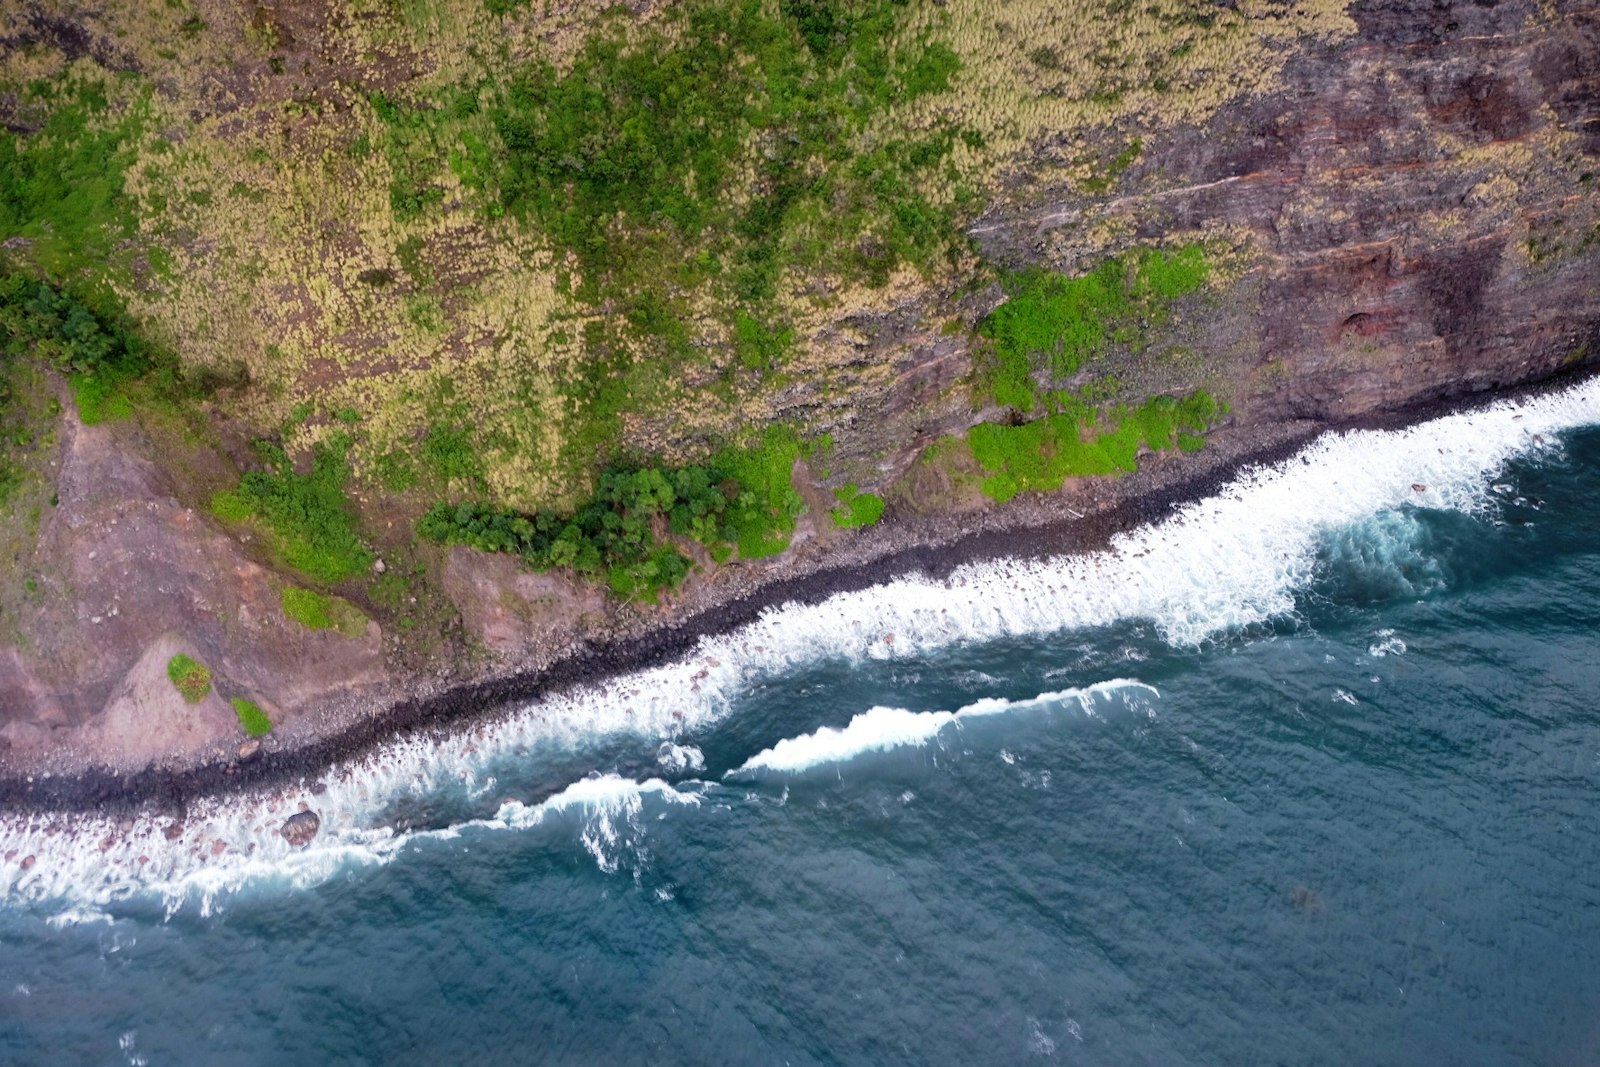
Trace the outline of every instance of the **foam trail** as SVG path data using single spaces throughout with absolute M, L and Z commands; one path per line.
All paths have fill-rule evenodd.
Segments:
M 35 819 L 18 833 L 8 824 L 0 832 L 0 844 L 36 858 L 29 868 L 16 874 L 17 862 L 8 863 L 9 893 L 13 897 L 62 905 L 52 922 L 70 924 L 107 919 L 107 908 L 141 897 L 160 901 L 169 915 L 190 904 L 203 916 L 213 913 L 221 899 L 249 885 L 303 888 L 316 885 L 344 870 L 386 862 L 405 847 L 426 840 L 451 840 L 470 830 L 525 830 L 558 815 L 580 815 L 586 821 L 579 836 L 604 870 L 613 870 L 620 825 L 635 824 L 647 796 L 685 805 L 699 804 L 699 797 L 654 778 L 638 782 L 615 775 L 598 775 L 580 780 L 536 805 L 509 799 L 492 816 L 437 830 L 398 832 L 390 828 L 354 825 L 350 794 L 331 790 L 321 798 L 324 829 L 309 849 L 293 850 L 276 830 L 291 809 L 283 795 L 268 799 L 233 797 L 196 807 L 182 833 L 172 840 L 154 823 L 124 832 L 103 819 Z
M 725 716 L 735 696 L 758 679 L 819 658 L 908 657 L 960 642 L 1106 626 L 1130 618 L 1150 619 L 1170 642 L 1188 646 L 1226 629 L 1257 623 L 1292 610 L 1294 592 L 1313 577 L 1324 532 L 1408 504 L 1476 513 L 1493 506 L 1498 471 L 1514 456 L 1556 447 L 1557 433 L 1600 422 L 1600 378 L 1561 391 L 1436 419 L 1405 430 L 1329 434 L 1282 464 L 1245 471 L 1214 496 L 1182 507 L 1165 521 L 1117 536 L 1106 551 L 1035 561 L 993 560 L 959 568 L 945 582 L 910 576 L 813 604 L 775 607 L 738 631 L 703 639 L 692 653 L 675 662 L 544 699 L 494 721 L 440 740 L 408 737 L 325 773 L 315 789 L 292 786 L 261 795 L 196 802 L 182 828 L 149 818 L 129 829 L 97 816 L 0 815 L 0 901 L 95 909 L 152 893 L 172 907 L 197 899 L 203 910 L 240 885 L 305 886 L 355 865 L 389 862 L 414 837 L 378 824 L 383 806 L 408 797 L 494 796 L 495 782 L 531 753 L 581 747 L 611 735 L 682 744 L 684 734 Z M 276 831 L 302 804 L 319 812 L 323 830 L 305 851 L 293 852 Z
M 799 773 L 820 765 L 844 762 L 867 753 L 925 744 L 949 726 L 975 717 L 996 715 L 1021 708 L 1076 701 L 1086 713 L 1093 714 L 1095 699 L 1121 690 L 1137 688 L 1159 696 L 1155 688 L 1134 680 L 1117 679 L 1082 688 L 1047 693 L 1025 700 L 986 699 L 954 711 L 913 712 L 905 709 L 877 706 L 855 717 L 843 728 L 822 728 L 808 734 L 782 740 L 748 760 L 728 776 L 757 771 Z

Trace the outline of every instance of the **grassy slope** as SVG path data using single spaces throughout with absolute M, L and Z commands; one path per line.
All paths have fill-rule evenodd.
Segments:
M 275 5 L 110 0 L 96 17 L 72 12 L 94 43 L 88 51 L 39 31 L 23 5 L 0 6 L 0 35 L 19 41 L 0 76 L 16 134 L 0 135 L 4 236 L 26 238 L 16 256 L 108 315 L 130 311 L 194 396 L 204 392 L 236 436 L 278 438 L 266 470 L 220 504 L 228 517 L 346 515 L 321 482 L 337 452 L 366 514 L 466 496 L 518 511 L 578 511 L 606 463 L 655 456 L 736 469 L 771 502 L 786 489 L 787 466 L 740 434 L 788 417 L 802 438 L 863 407 L 862 383 L 891 374 L 890 364 L 867 368 L 840 322 L 913 303 L 935 323 L 947 316 L 938 297 L 991 276 L 962 238 L 961 226 L 1005 190 L 1024 160 L 1030 182 L 1103 189 L 1138 156 L 1138 142 L 1117 131 L 1195 121 L 1274 78 L 1290 40 L 1348 32 L 1342 2 L 1314 0 L 1265 19 L 1184 0 L 1151 0 L 1134 10 L 1100 3 L 846 0 L 689 2 L 592 17 L 548 5 L 464 0 L 377 0 Z M 1070 338 L 1032 338 L 1007 351 L 1005 324 L 988 326 L 1000 372 L 978 384 L 1012 407 L 1042 415 L 1041 384 L 1070 375 Z M 371 562 L 353 534 L 336 528 L 329 543 L 281 541 L 279 558 L 316 580 L 348 578 Z M 840 513 L 847 526 L 876 520 L 875 496 L 848 492 Z M 1120 305 L 1090 315 L 1103 343 L 1123 344 Z M 782 543 L 754 527 L 733 537 L 748 556 Z M 1169 261 L 1144 252 L 1133 275 Z

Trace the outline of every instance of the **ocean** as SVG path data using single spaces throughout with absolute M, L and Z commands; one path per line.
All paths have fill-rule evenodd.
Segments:
M 192 804 L 185 820 L 0 814 L 0 1063 L 10 1064 L 1329 1064 L 1585 1064 L 1600 1061 L 1600 379 L 1395 430 L 1334 434 L 1092 554 L 972 564 L 939 581 L 911 576 L 809 606 L 785 606 L 668 664 L 535 703 L 441 740 L 403 739 L 307 785 Z M 321 833 L 294 851 L 276 830 L 302 806 L 319 812 Z

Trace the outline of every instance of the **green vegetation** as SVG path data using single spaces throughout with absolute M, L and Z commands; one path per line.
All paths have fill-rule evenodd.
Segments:
M 24 486 L 41 480 L 48 481 L 48 475 L 41 462 L 51 454 L 56 440 L 54 425 L 60 414 L 61 408 L 36 364 L 0 359 L 0 522 L 19 518 Z M 27 537 L 31 540 L 37 536 L 38 504 L 28 511 Z M 53 492 L 48 497 L 49 507 L 59 506 L 59 496 Z M 31 576 L 26 581 L 27 592 L 36 592 Z M 43 494 L 29 494 L 36 500 Z
M 667 10 L 662 28 L 617 20 L 588 38 L 567 73 L 541 61 L 524 69 L 495 108 L 495 126 L 506 149 L 496 177 L 501 203 L 514 216 L 535 220 L 581 263 L 583 295 L 590 299 L 648 288 L 661 300 L 671 284 L 692 285 L 727 270 L 734 294 L 746 301 L 771 297 L 780 270 L 791 264 L 881 278 L 900 261 L 923 262 L 951 238 L 946 219 L 911 187 L 915 175 L 937 173 L 952 135 L 890 142 L 860 155 L 851 148 L 852 136 L 893 101 L 946 91 L 961 61 L 942 43 L 896 51 L 891 44 L 903 6 L 892 0 L 787 0 L 773 7 L 755 0 L 699 0 Z M 740 203 L 741 168 L 753 168 L 762 196 Z M 827 231 L 800 242 L 796 231 L 820 226 Z M 854 248 L 853 237 L 872 234 L 871 247 Z
M 242 726 L 249 737 L 259 738 L 269 733 L 272 729 L 272 724 L 266 712 L 255 702 L 243 697 L 234 697 L 230 701 Z
M 459 483 L 471 487 L 481 487 L 483 482 L 482 462 L 474 447 L 471 429 L 463 424 L 434 423 L 428 430 L 422 442 L 421 457 L 425 463 L 448 486 Z
M 359 637 L 365 632 L 367 619 L 359 610 L 343 599 L 300 587 L 285 586 L 280 593 L 281 608 L 285 616 L 314 631 L 333 629 L 346 637 Z
M 157 357 L 105 291 L 71 292 L 13 267 L 0 257 L 0 351 L 7 359 L 38 358 L 68 375 L 82 420 L 89 425 L 129 414 L 132 408 L 124 392 L 127 385 L 151 369 Z
M 107 83 L 89 78 L 73 78 L 30 83 L 18 104 L 20 115 L 42 122 L 32 133 L 16 133 L 17 123 L 0 128 L 0 234 L 27 238 L 32 258 L 52 276 L 62 280 L 84 266 L 98 273 L 119 262 L 118 244 L 137 229 L 137 212 L 124 190 L 124 172 L 134 159 L 134 147 L 146 113 L 142 101 L 119 114 L 112 111 Z
M 836 491 L 836 496 L 840 503 L 830 514 L 836 525 L 849 530 L 874 525 L 881 517 L 885 507 L 885 501 L 877 494 L 859 492 L 857 484 L 852 481 Z
M 309 473 L 298 474 L 281 446 L 269 441 L 257 442 L 258 451 L 269 469 L 245 474 L 238 489 L 219 491 L 210 502 L 213 513 L 227 521 L 259 520 L 272 535 L 277 556 L 286 565 L 320 582 L 336 582 L 365 572 L 374 558 L 361 539 L 343 488 L 349 473 L 346 459 L 349 437 L 338 434 L 314 448 Z
M 776 428 L 749 449 L 724 449 L 707 464 L 672 468 L 647 467 L 611 468 L 602 474 L 594 497 L 569 515 L 546 510 L 531 515 L 478 502 L 436 505 L 419 522 L 419 533 L 437 543 L 462 543 L 486 551 L 515 553 L 534 569 L 569 567 L 587 577 L 604 580 L 617 595 L 650 597 L 681 583 L 693 565 L 687 556 L 658 536 L 665 531 L 703 546 L 719 561 L 730 557 L 735 547 L 744 558 L 774 554 L 786 547 L 803 502 L 789 480 L 801 446 L 792 434 Z
M 174 686 L 187 703 L 196 704 L 205 699 L 212 689 L 212 673 L 205 665 L 185 654 L 180 653 L 170 658 L 167 667 L 167 674 Z
M 993 352 L 983 383 L 996 402 L 1027 413 L 1039 406 L 1034 374 L 1040 370 L 1061 379 L 1072 374 L 1090 358 L 1104 352 L 1111 343 L 1137 343 L 1145 326 L 1165 321 L 1169 302 L 1202 286 L 1210 269 L 1202 247 L 1197 243 L 1172 252 L 1150 249 L 1107 260 L 1080 277 L 1068 277 L 1038 268 L 1009 276 L 1003 281 L 1010 298 L 981 322 L 978 331 L 993 342 Z
M 723 479 L 733 483 L 734 495 L 729 507 L 723 539 L 736 546 L 740 557 L 750 559 L 774 555 L 787 548 L 804 503 L 803 499 L 793 487 L 793 468 L 802 451 L 800 439 L 786 427 L 775 425 L 746 447 L 729 446 L 712 455 L 711 466 Z M 718 546 L 712 544 L 713 557 L 719 554 Z
M 1137 454 L 1142 445 L 1157 451 L 1179 449 L 1192 452 L 1203 445 L 1201 434 L 1212 425 L 1220 411 L 1215 399 L 1201 390 L 1180 399 L 1164 395 L 1153 398 L 1137 408 L 1118 407 L 1100 428 L 1085 413 L 1057 413 L 1019 425 L 986 423 L 973 427 L 967 438 L 973 455 L 989 474 L 982 484 L 984 493 L 1003 503 L 1023 491 L 1053 491 L 1059 489 L 1067 477 L 1129 473 L 1137 468 Z

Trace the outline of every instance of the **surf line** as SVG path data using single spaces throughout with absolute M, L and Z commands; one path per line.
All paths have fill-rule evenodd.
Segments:
M 1116 535 L 1105 550 L 1045 559 L 998 559 L 963 565 L 943 580 L 911 575 L 813 603 L 774 606 L 740 629 L 701 638 L 689 654 L 606 683 L 565 691 L 445 735 L 402 737 L 324 772 L 312 784 L 286 783 L 261 793 L 198 798 L 181 822 L 167 815 L 126 821 L 110 816 L 15 812 L 0 816 L 0 893 L 3 900 L 109 902 L 154 889 L 166 897 L 208 894 L 257 880 L 308 885 L 356 862 L 387 862 L 410 837 L 381 824 L 381 809 L 396 799 L 448 790 L 489 791 L 510 762 L 626 735 L 662 745 L 671 758 L 689 759 L 690 737 L 732 712 L 741 693 L 761 678 L 824 659 L 890 659 L 922 655 L 957 643 L 1094 628 L 1132 618 L 1148 619 L 1174 645 L 1193 645 L 1220 631 L 1265 620 L 1292 609 L 1294 592 L 1314 577 L 1318 540 L 1325 530 L 1408 504 L 1482 515 L 1497 505 L 1489 485 L 1510 458 L 1532 452 L 1559 453 L 1561 432 L 1600 422 L 1600 379 L 1592 378 L 1566 389 L 1494 404 L 1398 429 L 1329 433 L 1284 462 L 1246 470 L 1212 496 L 1184 505 L 1160 522 Z M 279 832 L 286 818 L 305 808 L 319 812 L 321 831 L 298 851 Z M 949 720 L 905 721 L 885 712 L 859 728 L 909 736 L 948 724 L 958 712 Z M 774 746 L 767 763 L 789 757 Z

